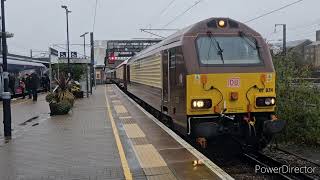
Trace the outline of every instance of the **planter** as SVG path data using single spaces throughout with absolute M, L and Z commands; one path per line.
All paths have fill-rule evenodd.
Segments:
M 50 114 L 51 116 L 56 115 L 63 115 L 68 114 L 69 110 L 70 112 L 71 107 L 72 107 L 70 103 L 66 101 L 62 102 L 57 103 L 53 102 L 49 104 L 50 110 Z
M 76 98 L 83 98 L 84 96 L 84 92 L 82 91 L 75 91 L 77 92 L 73 92 L 73 94 L 75 97 Z

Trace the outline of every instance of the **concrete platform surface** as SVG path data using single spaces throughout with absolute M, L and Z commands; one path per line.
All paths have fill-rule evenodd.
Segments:
M 159 179 L 233 179 L 218 168 L 206 165 L 194 167 L 191 162 L 199 158 L 192 148 L 186 146 L 158 124 L 148 115 L 123 94 L 114 84 L 106 86 L 99 86 L 91 97 L 77 100 L 74 108 L 68 115 L 52 117 L 45 115 L 49 104 L 41 101 L 30 110 L 30 114 L 35 115 L 41 111 L 40 116 L 32 121 L 32 123 L 27 122 L 25 128 L 17 133 L 9 143 L 0 143 L 0 180 L 24 179 L 90 179 Z

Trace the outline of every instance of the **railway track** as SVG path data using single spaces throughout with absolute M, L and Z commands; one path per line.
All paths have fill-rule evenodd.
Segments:
M 288 168 L 293 167 L 291 164 L 287 164 L 283 163 L 272 157 L 266 155 L 260 152 L 256 152 L 252 153 L 243 153 L 243 157 L 250 162 L 255 166 L 255 171 L 259 165 L 259 169 L 265 168 L 264 169 L 266 170 L 263 172 L 270 172 L 267 174 L 273 174 L 277 176 L 282 179 L 291 180 L 299 180 L 301 179 L 306 180 L 310 180 L 319 179 L 311 174 L 301 173 L 285 172 L 281 172 L 280 167 L 290 167 Z
M 305 161 L 313 165 L 315 165 L 315 166 L 320 168 L 320 163 L 317 163 L 311 160 L 296 154 L 292 152 L 290 152 L 286 150 L 276 147 L 275 150 L 278 151 L 279 151 L 286 154 L 297 157 L 297 158 Z

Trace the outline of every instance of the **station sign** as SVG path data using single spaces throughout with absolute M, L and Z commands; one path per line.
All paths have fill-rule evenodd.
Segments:
M 77 58 L 77 52 L 71 52 L 71 58 Z
M 60 52 L 60 58 L 66 58 L 67 57 L 67 53 L 65 52 Z
M 132 57 L 139 52 L 148 47 L 161 41 L 159 40 L 111 40 L 107 42 L 107 46 L 105 56 L 105 65 L 111 64 L 113 65 L 117 61 L 123 61 L 128 59 Z
M 48 48 L 50 49 L 50 55 L 57 56 L 58 56 L 59 52 L 58 54 L 58 50 L 52 48 Z

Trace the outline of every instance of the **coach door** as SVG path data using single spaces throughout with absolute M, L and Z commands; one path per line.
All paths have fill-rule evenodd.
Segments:
M 169 100 L 170 95 L 169 88 L 170 88 L 169 85 L 169 66 L 168 62 L 169 54 L 168 56 L 169 52 L 168 51 L 164 51 L 162 54 L 162 83 L 163 87 L 162 92 L 162 107 L 161 109 L 163 113 L 168 113 L 169 105 L 170 105 Z

